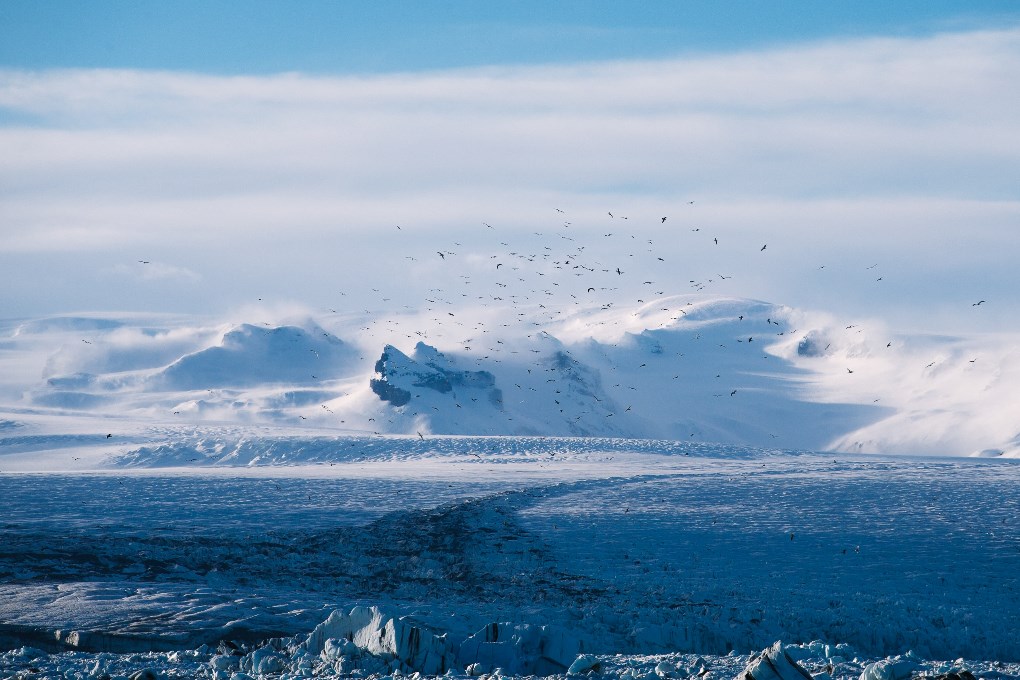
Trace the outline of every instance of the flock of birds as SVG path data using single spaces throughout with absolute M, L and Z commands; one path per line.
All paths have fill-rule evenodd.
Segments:
M 505 362 L 526 367 L 526 375 L 513 385 L 523 392 L 539 390 L 520 383 L 533 379 L 548 382 L 578 380 L 576 366 L 550 363 L 551 345 L 541 343 L 547 339 L 555 341 L 560 329 L 579 325 L 604 338 L 619 337 L 642 314 L 660 327 L 679 322 L 702 293 L 723 293 L 752 257 L 769 258 L 769 243 L 736 243 L 696 226 L 676 224 L 694 221 L 694 201 L 687 201 L 682 217 L 666 215 L 636 219 L 608 210 L 602 218 L 588 216 L 578 225 L 559 207 L 548 228 L 526 234 L 482 221 L 478 228 L 429 252 L 421 247 L 424 238 L 407 225 L 397 225 L 393 251 L 404 251 L 405 270 L 399 278 L 386 271 L 370 292 L 359 330 L 363 346 L 407 345 L 406 340 L 428 342 L 457 361 L 472 360 L 476 366 Z M 420 302 L 396 308 L 392 301 L 413 287 L 413 279 L 429 280 Z M 726 262 L 732 271 L 724 274 L 712 265 L 713 273 L 693 278 L 681 277 L 684 271 L 706 271 L 712 263 Z M 609 419 L 617 412 L 597 409 L 602 398 L 590 391 L 591 413 Z M 796 333 L 770 318 L 777 335 Z M 334 314 L 351 313 L 349 304 L 328 310 Z M 555 347 L 573 362 L 569 348 L 556 342 Z M 738 397 L 738 388 L 712 395 Z M 735 340 L 751 346 L 755 336 Z M 563 404 L 557 399 L 551 406 L 563 413 Z M 877 263 L 863 268 L 870 273 L 878 267 Z M 650 310 L 650 305 L 656 302 L 667 306 Z M 336 415 L 327 404 L 321 404 L 325 412 Z M 692 295 L 682 304 L 683 289 Z M 986 304 L 984 299 L 972 303 L 973 308 Z M 626 405 L 619 413 L 630 413 L 633 407 Z M 137 260 L 142 267 L 151 264 L 151 260 Z M 573 414 L 572 418 L 579 422 L 585 414 Z M 854 374 L 854 368 L 846 367 L 846 375 Z
M 586 218 L 584 225 L 575 224 L 562 209 L 556 208 L 557 220 L 548 228 L 524 235 L 518 230 L 503 230 L 489 222 L 481 222 L 478 229 L 431 251 L 423 252 L 411 226 L 398 224 L 394 250 L 406 249 L 398 239 L 408 239 L 408 278 L 388 282 L 407 290 L 409 277 L 418 277 L 442 284 L 426 288 L 420 304 L 407 304 L 395 311 L 390 304 L 399 294 L 382 286 L 371 288 L 377 310 L 363 309 L 363 345 L 408 345 L 403 340 L 423 341 L 478 366 L 505 361 L 528 367 L 524 380 L 564 381 L 577 378 L 549 362 L 548 350 L 536 349 L 536 341 L 551 338 L 571 322 L 584 324 L 594 332 L 600 326 L 630 326 L 626 311 L 613 313 L 639 304 L 645 309 L 658 299 L 669 306 L 654 310 L 670 312 L 660 326 L 679 322 L 701 293 L 720 292 L 736 275 L 717 273 L 679 281 L 679 271 L 701 269 L 706 262 L 728 261 L 737 273 L 746 264 L 740 258 L 769 257 L 769 243 L 731 245 L 698 226 L 673 226 L 693 219 L 694 200 L 686 202 L 687 213 L 679 219 L 666 215 L 636 220 L 608 210 L 602 220 Z M 617 413 L 598 411 L 599 396 L 591 392 L 592 412 L 570 416 L 576 421 L 597 412 L 606 419 Z M 693 295 L 687 303 L 677 303 L 678 283 Z M 769 318 L 777 336 L 796 332 Z M 513 386 L 524 392 L 538 390 L 515 381 Z M 752 335 L 735 340 L 750 345 L 756 340 Z M 561 401 L 549 405 L 563 413 Z M 722 393 L 736 398 L 738 388 Z M 877 263 L 864 268 L 868 272 L 878 267 Z M 620 413 L 632 412 L 628 404 Z

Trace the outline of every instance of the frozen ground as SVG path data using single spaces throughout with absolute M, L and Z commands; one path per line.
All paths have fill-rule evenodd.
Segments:
M 450 667 L 464 672 L 469 640 L 493 622 L 559 646 L 558 661 L 548 661 L 521 640 L 487 658 L 507 673 L 563 673 L 577 654 L 665 655 L 688 672 L 694 661 L 676 654 L 702 654 L 711 673 L 739 672 L 747 653 L 783 641 L 845 643 L 854 648 L 835 675 L 860 674 L 862 661 L 913 651 L 920 658 L 1020 661 L 1020 467 L 1010 460 L 890 458 L 804 453 L 687 443 L 589 439 L 454 437 L 275 438 L 265 441 L 266 456 L 252 464 L 259 429 L 232 428 L 174 432 L 175 445 L 132 444 L 93 472 L 0 474 L 3 542 L 0 551 L 0 635 L 8 648 L 33 647 L 60 655 L 6 654 L 0 664 L 6 675 L 28 668 L 96 669 L 94 676 L 150 666 L 181 677 L 212 672 L 211 654 L 222 639 L 235 641 L 240 659 L 269 637 L 306 636 L 335 609 L 377 605 L 388 617 L 411 617 L 422 629 L 445 633 Z M 635 656 L 611 673 L 651 673 L 660 660 Z M 302 657 L 279 641 L 277 653 L 297 673 Z M 337 652 L 323 672 L 334 672 L 359 655 Z

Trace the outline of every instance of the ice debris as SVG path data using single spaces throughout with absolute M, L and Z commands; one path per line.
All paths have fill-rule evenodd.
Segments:
M 744 671 L 738 676 L 738 680 L 813 680 L 811 674 L 796 662 L 786 651 L 782 642 L 778 640 L 775 644 L 756 655 L 752 656 Z M 889 678 L 866 678 L 862 675 L 861 680 L 900 680 Z
M 865 667 L 860 676 L 860 680 L 909 680 L 914 672 L 921 669 L 921 665 L 910 658 L 908 654 L 878 661 Z
M 377 607 L 357 606 L 346 614 L 336 610 L 321 624 L 317 626 L 298 649 L 333 663 L 345 672 L 358 668 L 374 672 L 389 670 L 404 669 L 430 675 L 441 675 L 454 665 L 454 656 L 445 636 L 407 617 L 394 618 L 385 614 Z
M 509 673 L 523 675 L 547 675 L 564 672 L 577 663 L 578 655 L 585 651 L 584 641 L 571 632 L 552 626 L 543 626 L 526 624 L 490 623 L 481 630 L 467 638 L 460 644 L 457 659 L 462 666 L 474 664 L 483 672 L 490 672 L 495 668 L 500 668 Z
M 589 654 L 582 654 L 577 657 L 567 670 L 567 675 L 574 675 L 587 673 L 592 671 L 597 672 L 601 664 L 596 656 Z

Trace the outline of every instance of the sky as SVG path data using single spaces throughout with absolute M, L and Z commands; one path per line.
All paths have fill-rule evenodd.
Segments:
M 0 3 L 0 318 L 111 310 L 219 314 L 258 302 L 322 310 L 343 305 L 413 307 L 430 288 L 450 289 L 465 272 L 480 278 L 510 248 L 541 250 L 552 232 L 581 244 L 603 265 L 628 271 L 614 282 L 619 298 L 636 297 L 649 273 L 625 260 L 638 242 L 665 264 L 653 274 L 667 295 L 713 279 L 710 291 L 826 311 L 848 319 L 873 315 L 907 331 L 1020 331 L 1020 273 L 1015 265 L 1020 249 L 1020 88 L 1020 8 L 1011 2 L 847 3 L 520 3 L 20 2 Z

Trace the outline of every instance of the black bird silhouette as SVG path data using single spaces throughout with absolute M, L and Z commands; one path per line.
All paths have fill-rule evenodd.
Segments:
M 592 287 L 589 287 L 587 292 L 593 292 L 596 290 Z
M 972 306 L 978 306 L 984 303 L 985 301 L 986 300 L 981 300 L 977 302 L 972 304 Z
M 445 255 L 441 251 L 437 251 L 437 254 L 439 254 L 441 258 L 445 260 Z
M 661 218 L 661 223 L 663 223 L 667 220 L 667 216 L 666 218 L 665 216 Z
M 766 250 L 767 246 L 767 244 L 766 244 L 761 247 L 760 251 L 762 251 Z

